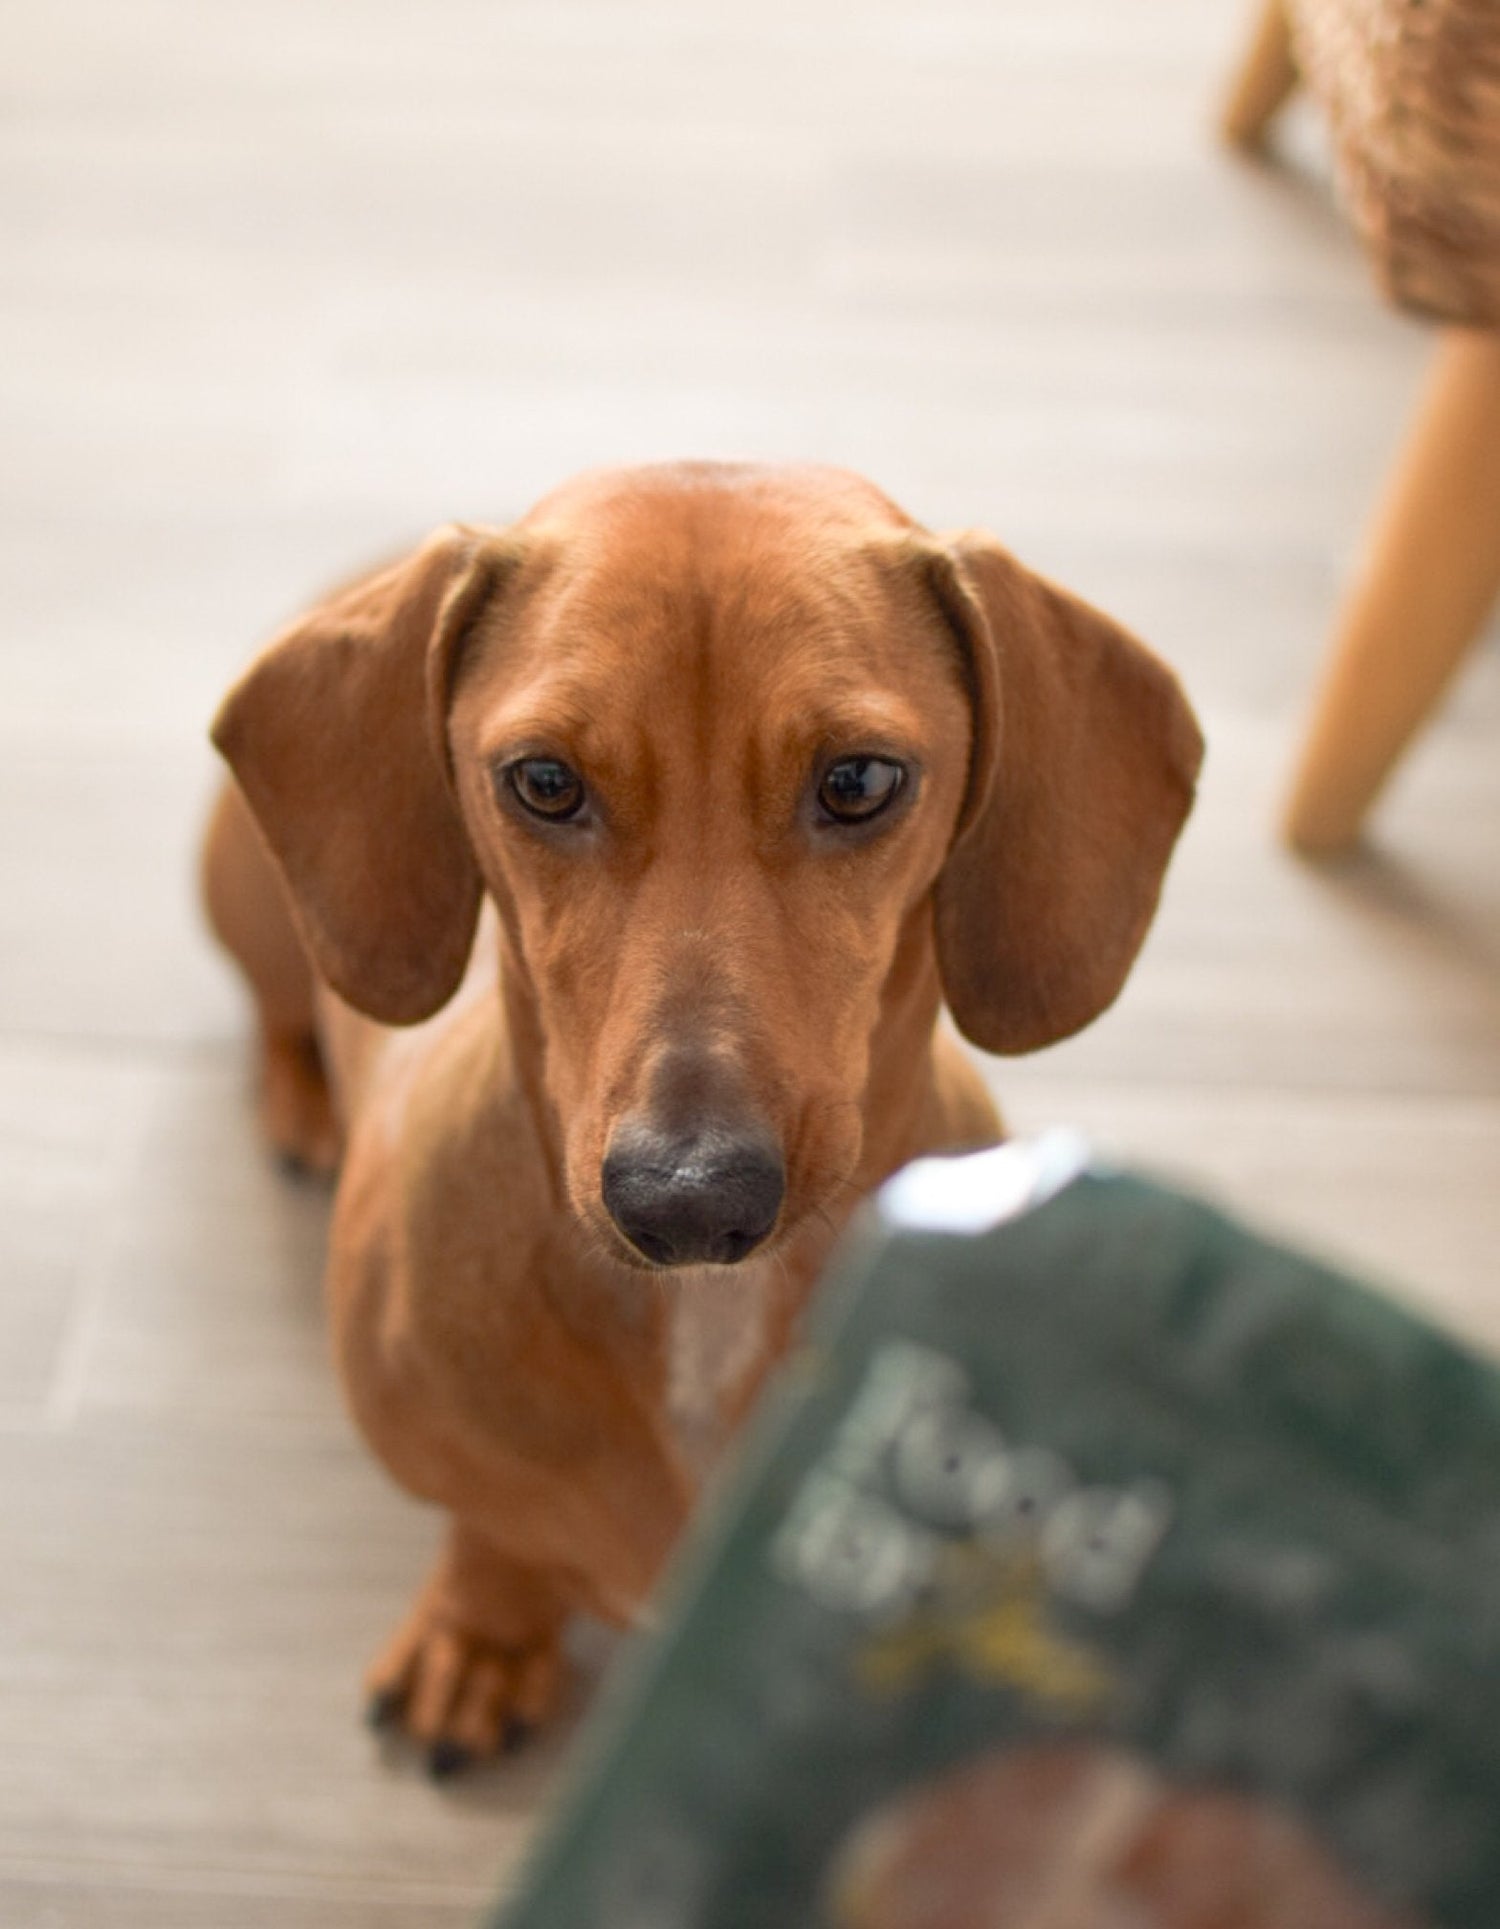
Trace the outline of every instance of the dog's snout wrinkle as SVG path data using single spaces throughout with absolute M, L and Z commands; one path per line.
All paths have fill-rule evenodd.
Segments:
M 684 1133 L 663 1133 L 641 1122 L 627 1122 L 615 1133 L 601 1170 L 601 1191 L 605 1206 L 618 1229 L 636 1251 L 657 1265 L 735 1264 L 761 1244 L 776 1225 L 785 1192 L 785 1173 L 780 1153 L 765 1132 L 713 1125 Z

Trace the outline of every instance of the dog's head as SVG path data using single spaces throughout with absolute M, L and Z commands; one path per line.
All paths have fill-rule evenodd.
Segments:
M 1026 571 L 988 537 L 934 538 L 868 485 L 841 472 L 697 466 L 604 473 L 568 485 L 508 531 L 451 527 L 401 563 L 328 601 L 272 645 L 228 699 L 214 729 L 284 873 L 313 959 L 338 993 L 379 1020 L 412 1023 L 437 1010 L 462 976 L 483 891 L 499 905 L 513 1015 L 574 1211 L 624 1258 L 681 1265 L 732 1261 L 829 1204 L 858 1172 L 868 1110 L 920 1102 L 925 1039 L 940 986 L 963 1033 L 990 1052 L 1023 1053 L 1073 1033 L 1112 1002 L 1144 937 L 1202 757 L 1198 728 L 1170 672 L 1112 622 Z

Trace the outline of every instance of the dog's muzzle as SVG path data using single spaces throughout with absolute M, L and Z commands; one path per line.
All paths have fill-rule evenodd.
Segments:
M 602 1166 L 601 1189 L 604 1203 L 621 1235 L 645 1258 L 659 1266 L 734 1264 L 746 1257 L 769 1236 L 779 1216 L 785 1192 L 785 1174 L 780 1152 L 765 1133 L 712 1126 L 689 1133 L 663 1134 L 640 1122 L 627 1121 L 615 1133 Z

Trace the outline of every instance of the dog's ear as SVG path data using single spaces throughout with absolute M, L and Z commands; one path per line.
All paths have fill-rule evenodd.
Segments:
M 1171 851 L 1191 805 L 1204 744 L 1195 718 L 1173 674 L 1123 629 L 1084 603 L 1034 575 L 988 537 L 966 534 L 928 553 L 928 578 L 963 653 L 975 717 L 968 791 L 955 838 L 935 891 L 935 936 L 946 1001 L 964 1035 L 989 1052 L 1012 1054 L 1038 1049 L 1080 1030 L 1115 1000 L 1148 930 Z
M 472 941 L 482 889 L 451 787 L 446 742 L 447 699 L 461 642 L 512 566 L 513 552 L 504 537 L 452 526 L 435 534 L 414 555 L 336 594 L 276 638 L 229 695 L 212 725 L 212 739 L 230 764 L 288 887 L 302 933 L 320 973 L 346 1001 L 385 1023 L 414 1023 L 438 1009 L 458 986 Z

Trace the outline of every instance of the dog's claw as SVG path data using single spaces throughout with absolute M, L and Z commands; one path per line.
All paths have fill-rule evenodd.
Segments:
M 444 1738 L 434 1743 L 428 1753 L 427 1766 L 429 1775 L 433 1781 L 443 1781 L 453 1778 L 471 1766 L 474 1758 L 470 1750 L 453 1740 Z
M 387 1689 L 373 1693 L 367 1701 L 365 1715 L 367 1724 L 372 1730 L 379 1731 L 390 1727 L 401 1713 L 405 1700 L 404 1694 L 398 1690 Z

